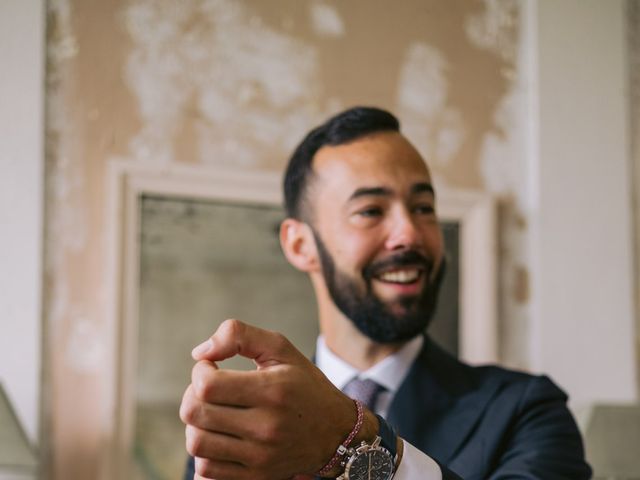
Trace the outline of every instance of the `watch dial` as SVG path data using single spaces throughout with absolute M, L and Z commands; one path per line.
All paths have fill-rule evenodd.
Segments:
M 393 469 L 390 455 L 380 450 L 371 450 L 357 456 L 349 466 L 347 470 L 349 480 L 387 480 L 392 478 Z

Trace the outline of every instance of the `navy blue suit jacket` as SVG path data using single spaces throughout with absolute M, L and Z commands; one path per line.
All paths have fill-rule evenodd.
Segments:
M 466 480 L 488 479 L 557 480 L 579 480 L 591 478 L 591 471 L 584 459 L 582 440 L 574 420 L 566 405 L 567 396 L 546 377 L 515 372 L 493 366 L 473 367 L 463 364 L 426 338 L 423 348 L 391 404 L 386 420 L 396 427 L 401 437 L 433 458 L 442 466 L 445 478 L 451 478 L 448 469 Z
M 445 352 L 426 336 L 424 346 L 392 401 L 386 420 L 396 428 L 400 436 L 438 462 L 442 469 L 444 480 L 516 479 L 521 480 L 587 480 L 591 478 L 591 470 L 585 461 L 581 437 L 574 420 L 566 405 L 567 396 L 545 376 L 534 376 L 493 366 L 473 367 L 463 364 Z M 193 479 L 193 462 L 189 461 L 186 478 Z

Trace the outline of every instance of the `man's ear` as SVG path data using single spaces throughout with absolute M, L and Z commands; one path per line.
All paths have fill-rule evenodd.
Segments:
M 280 224 L 280 239 L 281 247 L 287 259 L 293 266 L 302 271 L 309 273 L 319 269 L 319 264 L 316 245 L 311 228 L 304 222 L 291 218 L 287 218 Z

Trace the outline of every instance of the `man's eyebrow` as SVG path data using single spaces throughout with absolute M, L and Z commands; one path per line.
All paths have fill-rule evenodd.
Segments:
M 392 194 L 392 190 L 386 187 L 362 187 L 355 190 L 349 198 L 348 200 L 351 201 L 357 198 L 365 196 L 389 196 Z M 435 197 L 435 192 L 433 186 L 429 183 L 425 182 L 421 182 L 413 185 L 411 189 L 411 194 L 430 193 Z
M 353 200 L 360 197 L 367 196 L 388 196 L 392 193 L 390 189 L 385 187 L 362 187 L 357 189 L 353 192 L 349 198 L 349 201 Z
M 427 192 L 425 193 L 431 193 L 435 198 L 435 192 L 433 186 L 429 183 L 425 182 L 421 182 L 421 183 L 414 184 L 411 189 L 411 193 L 414 194 Z

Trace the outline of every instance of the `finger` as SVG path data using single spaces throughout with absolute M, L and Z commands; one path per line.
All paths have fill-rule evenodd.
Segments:
M 195 348 L 191 353 L 195 360 L 201 360 L 220 361 L 238 355 L 253 359 L 260 368 L 276 364 L 293 362 L 305 357 L 297 351 L 285 337 L 278 333 L 248 325 L 238 320 L 231 319 L 223 321 L 212 337 Z
M 249 371 L 219 370 L 212 368 L 209 361 L 200 361 L 192 368 L 192 384 L 195 397 L 207 403 L 240 407 L 247 407 L 261 405 L 269 402 L 269 392 L 277 381 L 272 378 L 276 375 L 271 375 L 266 371 Z
M 195 457 L 195 469 L 196 473 L 193 480 L 207 480 L 211 479 L 224 480 L 244 480 L 250 478 L 248 475 L 248 469 L 242 465 L 234 462 L 212 461 L 207 459 Z
M 187 452 L 194 457 L 206 458 L 215 461 L 241 463 L 245 463 L 248 458 L 248 452 L 246 447 L 246 443 L 233 436 L 205 430 L 189 425 L 185 427 L 186 447 Z
M 182 403 L 180 407 L 180 418 L 186 424 L 208 431 L 222 433 L 240 438 L 248 438 L 255 437 L 256 424 L 260 423 L 259 412 L 255 409 L 213 404 L 202 401 L 195 397 L 192 387 L 189 386 L 183 397 Z

